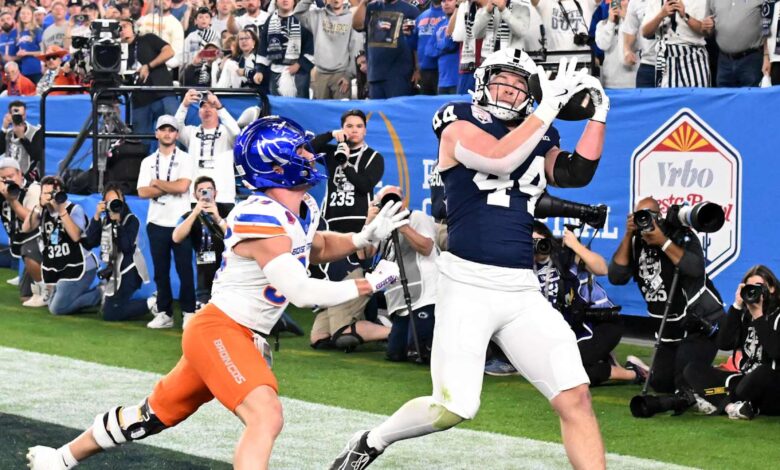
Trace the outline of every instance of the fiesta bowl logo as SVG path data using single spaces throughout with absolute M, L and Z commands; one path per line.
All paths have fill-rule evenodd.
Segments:
M 635 150 L 632 156 L 631 187 L 631 208 L 639 200 L 646 197 L 652 197 L 658 200 L 663 214 L 674 204 L 689 205 L 705 201 L 713 202 L 722 206 L 725 212 L 725 224 L 718 232 L 707 234 L 698 234 L 705 254 L 706 270 L 710 277 L 714 277 L 735 261 L 739 254 L 741 237 L 741 208 L 742 162 L 741 155 L 727 142 L 690 109 L 684 108 L 671 118 Z

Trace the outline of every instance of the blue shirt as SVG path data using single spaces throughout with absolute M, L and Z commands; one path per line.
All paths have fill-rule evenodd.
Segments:
M 418 9 L 402 0 L 396 0 L 392 3 L 387 3 L 382 0 L 377 0 L 370 3 L 367 7 L 365 22 L 367 36 L 368 82 L 396 79 L 410 80 L 415 67 L 413 53 L 416 45 L 412 36 L 403 33 L 403 20 L 415 20 L 419 14 Z
M 457 86 L 459 81 L 459 65 L 458 44 L 454 42 L 451 38 L 446 36 L 446 32 L 449 22 L 445 19 L 436 26 L 433 37 L 429 43 L 427 49 L 433 55 L 437 56 L 438 78 L 438 87 L 440 88 Z
M 19 32 L 16 40 L 17 48 L 17 53 L 22 50 L 27 51 L 41 51 L 42 30 L 38 28 L 34 30 L 27 30 Z M 36 56 L 26 56 L 17 60 L 21 74 L 27 77 L 31 75 L 41 74 L 42 70 L 41 62 Z
M 413 40 L 416 41 L 417 59 L 420 70 L 434 70 L 438 68 L 438 54 L 428 55 L 428 46 L 434 39 L 434 33 L 438 25 L 446 21 L 446 16 L 441 7 L 432 6 L 417 17 L 413 34 Z
M 17 51 L 16 41 L 17 35 L 17 31 L 14 27 L 9 33 L 4 32 L 0 32 L 0 55 L 4 56 L 5 55 L 15 56 Z
M 549 149 L 559 144 L 559 133 L 551 125 L 528 159 L 507 177 L 499 177 L 483 173 L 458 165 L 440 172 L 445 188 L 449 251 L 460 258 L 474 262 L 494 266 L 525 269 L 532 269 L 534 264 L 532 235 L 534 218 L 528 206 L 532 195 L 537 195 L 546 185 L 546 177 L 544 173 L 544 157 Z M 510 132 L 506 125 L 481 108 L 466 102 L 451 102 L 444 105 L 433 118 L 435 132 L 439 137 L 446 126 L 458 120 L 467 121 L 498 139 Z

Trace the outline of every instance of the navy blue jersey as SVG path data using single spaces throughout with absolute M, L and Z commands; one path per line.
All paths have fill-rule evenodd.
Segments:
M 449 251 L 463 259 L 479 263 L 502 267 L 531 269 L 533 265 L 532 225 L 536 200 L 546 186 L 546 177 L 544 171 L 544 156 L 554 146 L 559 146 L 559 134 L 555 128 L 550 127 L 529 158 L 506 178 L 480 172 L 458 165 L 440 172 L 445 188 Z M 498 139 L 511 132 L 506 126 L 483 109 L 466 102 L 451 102 L 439 109 L 433 119 L 433 128 L 438 138 L 446 126 L 457 120 L 467 121 Z

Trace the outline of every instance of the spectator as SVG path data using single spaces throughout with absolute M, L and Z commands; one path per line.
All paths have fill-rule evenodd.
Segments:
M 5 89 L 2 96 L 34 96 L 36 92 L 36 84 L 20 73 L 18 64 L 15 62 L 7 62 L 4 68 L 3 85 Z
M 207 7 L 202 7 L 197 10 L 195 18 L 195 30 L 188 34 L 184 40 L 184 45 L 182 51 L 182 56 L 180 60 L 182 67 L 190 64 L 195 56 L 206 44 L 211 43 L 217 44 L 218 38 L 218 33 L 211 28 L 211 12 Z
M 356 93 L 356 98 L 362 100 L 368 98 L 368 60 L 365 51 L 361 50 L 355 58 L 355 71 Z
M 762 68 L 763 75 L 770 76 L 772 85 L 780 85 L 780 47 L 780 41 L 778 41 L 778 31 L 780 31 L 780 10 L 775 2 L 771 2 L 763 12 L 762 23 L 762 33 L 765 37 L 764 50 L 764 56 Z
M 642 26 L 642 34 L 648 38 L 655 36 L 659 39 L 657 62 L 657 69 L 661 70 L 661 87 L 708 87 L 710 83 L 710 71 L 707 51 L 705 47 L 706 41 L 704 35 L 710 21 L 705 22 L 706 0 L 666 0 L 662 3 L 658 1 L 648 1 Z
M 754 87 L 759 86 L 762 76 L 764 41 L 761 24 L 762 12 L 762 5 L 768 3 L 761 0 L 752 0 L 741 2 L 733 2 L 726 0 L 710 0 L 706 2 L 707 8 L 707 17 L 702 19 L 702 31 L 707 35 L 713 35 L 720 51 L 717 62 L 717 72 L 716 83 L 718 87 Z
M 83 2 L 82 0 L 68 0 L 67 4 L 68 8 L 67 17 L 72 19 L 74 16 L 82 14 L 82 10 Z
M 16 160 L 7 157 L 0 159 L 0 195 L 2 199 L 0 206 L 0 218 L 8 236 L 11 256 L 22 259 L 24 263 L 25 274 L 20 285 L 20 290 L 25 298 L 28 289 L 30 296 L 22 305 L 29 307 L 42 307 L 47 305 L 48 297 L 48 291 L 42 281 L 41 272 L 40 230 L 23 231 L 23 223 L 39 203 L 41 190 L 40 184 L 33 180 L 29 180 L 24 177 Z M 8 187 L 14 184 L 19 188 L 18 194 L 14 194 Z
M 442 0 L 442 10 L 446 16 L 445 20 L 439 23 L 434 30 L 432 38 L 428 45 L 429 50 L 428 55 L 436 57 L 438 74 L 437 83 L 437 94 L 441 95 L 446 94 L 456 94 L 458 83 L 458 68 L 459 64 L 458 51 L 458 46 L 447 34 L 448 26 L 450 22 L 455 20 L 454 16 L 457 8 L 456 0 Z
M 104 18 L 107 19 L 119 20 L 123 16 L 120 8 L 121 4 L 112 3 L 106 6 L 105 11 Z
M 122 42 L 128 45 L 128 57 L 124 62 L 123 73 L 133 71 L 137 72 L 136 85 L 167 86 L 173 86 L 172 77 L 165 64 L 175 53 L 172 47 L 159 37 L 150 33 L 137 36 L 133 20 L 122 19 L 121 23 L 120 38 Z M 158 117 L 167 114 L 174 114 L 177 108 L 177 101 L 175 96 L 162 92 L 155 93 L 134 93 L 132 97 L 133 113 L 133 120 L 132 127 L 136 133 L 147 134 L 152 133 L 153 124 Z
M 687 364 L 694 362 L 711 363 L 717 351 L 711 328 L 705 328 L 702 320 L 710 325 L 716 324 L 724 314 L 719 294 L 704 271 L 704 255 L 698 237 L 690 229 L 670 227 L 660 216 L 660 208 L 658 202 L 650 197 L 638 201 L 634 213 L 628 216 L 625 235 L 611 261 L 608 271 L 610 283 L 623 286 L 633 277 L 647 305 L 649 317 L 661 319 L 668 297 L 673 296 L 671 307 L 655 358 L 650 385 L 656 392 L 672 393 L 683 384 L 682 373 Z M 653 230 L 639 231 L 633 217 L 639 211 L 651 216 Z M 676 290 L 672 292 L 674 272 L 679 268 L 679 281 Z
M 43 28 L 43 23 L 44 19 L 47 14 L 47 10 L 42 7 L 36 7 L 33 12 L 34 21 L 37 27 L 42 30 Z
M 91 286 L 96 277 L 97 261 L 94 255 L 86 249 L 83 243 L 83 235 L 89 221 L 82 207 L 67 200 L 64 185 L 58 177 L 48 176 L 41 179 L 41 194 L 38 206 L 31 211 L 22 228 L 25 233 L 39 228 L 42 240 L 42 281 L 55 288 L 48 302 L 49 311 L 55 315 L 64 315 L 78 312 L 79 310 L 97 305 L 100 301 L 101 295 L 99 291 Z
M 55 45 L 65 48 L 65 38 L 68 28 L 68 21 L 66 18 L 66 7 L 60 0 L 56 0 L 52 5 L 52 12 L 53 22 L 44 31 L 42 37 L 42 44 L 41 46 L 44 51 L 48 51 L 50 46 Z
M 25 174 L 36 168 L 39 173 L 45 170 L 39 166 L 44 154 L 43 137 L 39 127 L 28 122 L 26 112 L 27 108 L 25 103 L 21 101 L 11 101 L 8 106 L 8 111 L 3 120 L 3 130 L 4 138 L 0 140 L 0 153 L 17 161 Z
M 90 26 L 91 22 L 90 16 L 86 14 L 86 10 L 82 10 L 81 3 L 74 4 L 72 0 L 71 1 L 69 11 L 78 10 L 79 14 L 71 14 L 68 21 L 64 38 L 64 47 L 72 53 L 76 53 L 76 49 L 72 45 L 74 37 L 79 38 L 89 38 L 91 34 Z
M 477 39 L 474 34 L 473 29 L 473 25 L 476 14 L 482 4 L 477 0 L 466 0 L 461 2 L 455 15 L 455 21 L 450 21 L 446 33 L 451 37 L 453 41 L 460 44 L 459 75 L 457 94 L 465 94 L 470 90 L 474 90 L 474 71 L 482 62 L 481 50 L 482 44 L 482 39 Z
M 101 14 L 99 6 L 95 3 L 90 2 L 83 6 L 82 13 L 86 15 L 89 20 L 89 23 L 96 20 L 101 18 Z
M 259 0 L 244 0 L 243 5 L 246 11 L 244 14 L 237 17 L 232 15 L 228 18 L 227 29 L 233 34 L 237 34 L 243 30 L 249 29 L 254 33 L 255 37 L 260 37 L 261 29 L 269 17 L 269 13 L 261 9 L 259 5 Z
M 629 0 L 611 0 L 608 18 L 599 22 L 596 27 L 595 41 L 598 47 L 604 51 L 605 55 L 601 68 L 601 82 L 605 88 L 634 88 L 636 83 L 637 64 L 635 58 L 630 65 L 626 65 L 625 59 L 627 54 L 623 36 L 619 31 L 619 24 L 625 21 Z M 635 51 L 630 51 L 632 55 Z
M 222 52 L 219 47 L 215 42 L 207 42 L 193 57 L 190 63 L 185 66 L 180 80 L 182 86 L 212 87 L 217 85 L 221 67 L 223 62 Z
M 216 190 L 215 199 L 217 203 L 232 204 L 235 200 L 235 176 L 232 152 L 236 138 L 240 131 L 238 125 L 233 117 L 221 103 L 217 96 L 209 92 L 205 93 L 194 90 L 188 90 L 175 116 L 181 130 L 178 137 L 179 142 L 186 148 L 193 165 L 193 177 L 208 176 L 213 179 Z M 200 121 L 199 126 L 184 126 L 189 106 L 195 103 L 199 104 L 198 116 Z
M 16 23 L 13 14 L 7 9 L 3 9 L 0 13 L 0 42 L 0 53 L 2 53 L 3 63 L 7 64 L 13 61 L 16 54 L 16 42 L 17 34 Z
M 222 70 L 217 87 L 220 88 L 233 88 L 252 87 L 262 91 L 267 90 L 267 81 L 264 79 L 266 70 L 260 62 L 255 52 L 258 42 L 257 37 L 252 29 L 246 29 L 238 33 L 238 49 L 231 58 L 225 61 Z
M 639 62 L 635 84 L 636 88 L 653 88 L 658 85 L 660 78 L 656 72 L 657 57 L 656 52 L 657 41 L 656 37 L 646 38 L 641 32 L 641 27 L 644 17 L 648 0 L 631 0 L 628 5 L 626 16 L 620 27 L 624 37 L 623 43 L 624 65 L 631 66 Z M 639 50 L 639 59 L 635 53 L 634 50 Z
M 158 34 L 160 38 L 173 48 L 174 56 L 166 60 L 166 64 L 168 68 L 173 69 L 179 67 L 182 53 L 184 49 L 184 30 L 182 25 L 177 18 L 171 14 L 171 10 L 172 0 L 161 0 L 161 12 L 148 13 L 137 21 L 137 29 L 140 35 L 151 34 Z
M 225 31 L 227 31 L 227 26 L 229 19 L 232 15 L 232 10 L 234 5 L 232 0 L 217 0 L 216 5 L 216 16 L 212 18 L 211 28 L 219 34 L 221 34 Z
M 42 31 L 34 21 L 32 8 L 26 5 L 19 8 L 19 20 L 17 24 L 17 36 L 16 40 L 17 48 L 16 56 L 19 66 L 21 74 L 26 77 L 34 83 L 36 83 L 40 80 L 42 73 L 41 64 L 37 57 L 43 52 L 41 49 Z
M 321 8 L 315 5 L 313 0 L 300 0 L 294 11 L 295 16 L 300 20 L 302 26 L 313 34 L 315 77 L 311 84 L 314 99 L 340 99 L 349 98 L 351 94 L 351 79 L 355 74 L 352 59 L 355 55 L 358 38 L 352 27 L 352 13 L 343 0 L 327 0 L 325 6 Z
M 476 38 L 483 38 L 481 55 L 485 57 L 498 50 L 508 47 L 522 49 L 524 44 L 523 38 L 530 29 L 530 7 L 526 0 L 489 0 L 476 12 L 472 32 Z
M 157 288 L 156 304 L 152 308 L 153 318 L 146 326 L 155 329 L 173 327 L 172 293 L 170 279 L 171 252 L 172 250 L 176 269 L 180 282 L 180 302 L 184 325 L 195 312 L 195 297 L 192 266 L 192 247 L 188 238 L 179 243 L 173 243 L 172 234 L 182 215 L 189 211 L 189 190 L 192 180 L 192 163 L 188 154 L 176 147 L 179 125 L 176 119 L 170 115 L 163 115 L 157 120 L 156 135 L 160 148 L 142 161 L 137 185 L 139 197 L 149 200 L 147 219 L 147 230 L 154 269 L 154 278 Z
M 225 219 L 233 208 L 233 203 L 223 203 L 215 202 L 219 195 L 213 179 L 208 176 L 199 176 L 194 180 L 192 196 L 195 201 L 191 211 L 183 215 L 181 221 L 172 233 L 173 243 L 182 243 L 184 239 L 189 238 L 195 254 L 197 271 L 197 288 L 196 297 L 199 304 L 206 304 L 210 300 L 214 277 L 222 262 L 222 252 L 226 249 L 223 241 L 227 224 Z
M 190 6 L 190 2 L 187 0 L 172 0 L 170 11 L 172 16 L 173 16 L 179 21 L 186 26 L 185 20 L 184 22 L 185 14 Z
M 370 99 L 381 99 L 412 94 L 412 84 L 419 82 L 419 72 L 416 68 L 416 45 L 412 36 L 414 21 L 419 14 L 419 10 L 403 0 L 376 0 L 367 5 L 367 0 L 360 0 L 353 13 L 353 27 L 359 31 L 367 31 L 367 48 L 369 95 Z
M 419 70 L 420 79 L 418 84 L 420 93 L 424 95 L 436 95 L 438 90 L 438 54 L 429 54 L 428 45 L 435 40 L 434 32 L 439 24 L 447 18 L 441 6 L 441 0 L 433 0 L 428 9 L 424 11 L 416 18 L 413 33 L 413 40 L 416 44 L 417 69 Z M 432 50 L 429 52 L 436 52 Z
M 531 4 L 536 8 L 542 20 L 546 33 L 548 51 L 569 51 L 590 52 L 590 45 L 593 41 L 589 34 L 591 19 L 601 0 L 565 0 L 561 1 L 549 0 L 531 0 Z
M 137 22 L 141 17 L 143 13 L 144 5 L 144 0 L 130 0 L 129 5 L 129 18 Z M 125 18 L 123 15 L 123 19 Z
M 264 65 L 270 69 L 269 83 L 270 87 L 270 93 L 274 95 L 295 96 L 302 98 L 309 98 L 310 73 L 313 66 L 312 62 L 314 50 L 312 33 L 307 29 L 301 27 L 301 22 L 293 14 L 295 0 L 275 0 L 276 9 L 269 17 L 263 29 L 258 53 Z M 294 83 L 295 93 L 291 87 Z
M 419 210 L 413 210 L 410 214 L 408 224 L 398 229 L 400 246 L 396 246 L 391 240 L 385 240 L 380 243 L 377 251 L 383 254 L 383 258 L 394 262 L 398 260 L 397 248 L 400 253 L 405 269 L 418 343 L 425 362 L 429 362 L 432 345 L 438 277 L 439 273 L 436 263 L 439 254 L 434 241 L 436 237 L 436 226 L 432 217 Z M 388 338 L 386 358 L 392 361 L 403 361 L 416 358 L 415 344 L 410 325 L 410 318 L 401 281 L 385 290 L 388 314 L 393 322 Z M 366 223 L 370 223 L 379 212 L 382 201 L 389 194 L 396 194 L 402 201 L 404 209 L 407 205 L 400 188 L 393 186 L 385 186 L 379 192 L 370 207 Z
M 41 79 L 36 86 L 36 94 L 41 95 L 46 91 L 53 86 L 66 85 L 77 85 L 78 81 L 75 75 L 67 68 L 62 67 L 62 58 L 69 53 L 57 45 L 51 45 L 46 51 L 46 53 L 38 57 L 45 65 L 44 73 Z M 63 91 L 54 91 L 49 95 L 60 95 L 68 93 Z
M 103 198 L 97 205 L 95 214 L 87 229 L 84 244 L 88 249 L 100 247 L 101 258 L 104 265 L 98 272 L 103 292 L 101 313 L 104 320 L 111 321 L 131 320 L 145 315 L 148 311 L 146 299 L 132 299 L 134 294 L 149 278 L 144 258 L 138 246 L 140 223 L 127 204 L 121 186 L 108 182 L 103 192 Z

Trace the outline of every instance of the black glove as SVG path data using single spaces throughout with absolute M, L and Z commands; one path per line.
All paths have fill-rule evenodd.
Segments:
M 338 145 L 334 154 L 334 157 L 337 163 L 340 165 L 347 163 L 348 158 L 350 151 L 348 144 L 346 142 L 342 142 L 338 144 Z

